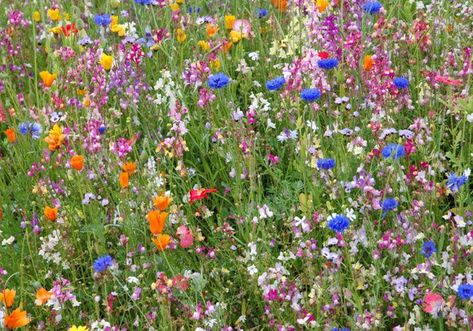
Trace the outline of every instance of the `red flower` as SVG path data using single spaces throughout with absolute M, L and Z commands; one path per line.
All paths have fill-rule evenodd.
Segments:
M 190 192 L 190 203 L 192 203 L 195 201 L 207 198 L 208 194 L 210 193 L 217 192 L 217 190 L 215 189 L 201 189 L 197 190 L 193 189 Z
M 66 37 L 70 36 L 71 33 L 76 34 L 78 31 L 75 26 L 75 23 L 71 23 L 73 24 L 68 24 L 64 26 L 61 27 L 63 33 Z
M 328 59 L 330 55 L 329 54 L 329 53 L 325 51 L 320 51 L 322 52 L 318 52 L 318 55 L 320 59 Z

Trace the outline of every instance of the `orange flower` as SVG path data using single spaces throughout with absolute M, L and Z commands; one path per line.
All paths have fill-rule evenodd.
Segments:
M 279 10 L 283 12 L 285 12 L 287 9 L 287 0 L 271 0 L 272 4 Z
M 10 129 L 6 129 L 4 132 L 7 138 L 8 142 L 12 143 L 16 142 L 16 134 L 14 129 L 12 128 L 8 128 Z
M 172 199 L 170 197 L 163 195 L 161 195 L 154 198 L 154 205 L 161 211 L 163 211 L 167 209 Z
M 375 62 L 372 56 L 368 55 L 366 55 L 363 60 L 363 68 L 366 72 L 367 71 L 371 70 Z
M 164 251 L 167 246 L 169 243 L 171 238 L 169 235 L 165 234 L 159 234 L 154 238 L 152 239 L 154 243 L 159 251 Z
M 319 12 L 320 13 L 321 13 L 328 7 L 329 3 L 327 0 L 316 0 L 316 6 Z
M 58 208 L 52 208 L 48 206 L 46 206 L 44 210 L 44 214 L 47 219 L 51 221 L 55 221 L 57 217 L 58 212 Z
M 4 289 L 4 291 L 0 293 L 0 301 L 4 303 L 4 305 L 8 308 L 12 306 L 13 305 L 16 293 L 16 290 Z
M 135 172 L 137 167 L 135 162 L 127 162 L 123 164 L 122 168 L 123 172 L 126 172 L 130 176 Z
M 44 86 L 49 87 L 51 86 L 56 78 L 56 74 L 52 74 L 48 71 L 41 71 L 39 74 L 39 75 L 42 80 Z
M 218 32 L 218 26 L 210 23 L 206 25 L 206 30 L 208 38 L 212 37 L 214 35 Z
M 81 155 L 74 155 L 70 160 L 70 164 L 72 168 L 79 171 L 82 170 L 84 161 L 84 157 Z
M 129 185 L 129 176 L 127 172 L 121 172 L 119 177 L 119 181 L 121 188 L 127 188 Z
M 39 306 L 44 304 L 47 303 L 52 296 L 52 293 L 43 288 L 39 288 L 36 293 L 36 297 L 35 304 Z
M 20 310 L 22 309 L 16 308 L 11 314 L 7 314 L 5 317 L 4 321 L 4 325 L 7 329 L 11 329 L 20 328 L 26 325 L 30 322 L 30 320 L 27 316 L 26 311 Z
M 224 53 L 227 53 L 231 48 L 233 44 L 232 43 L 232 42 L 225 41 L 223 47 Z
M 164 228 L 166 220 L 168 213 L 155 210 L 153 210 L 147 214 L 147 218 L 149 222 L 150 232 L 153 234 L 161 234 Z
M 51 130 L 49 131 L 49 135 L 43 140 L 49 145 L 48 147 L 50 151 L 54 151 L 60 148 L 60 147 L 65 139 L 65 135 L 62 133 L 62 129 L 59 125 L 55 124 Z

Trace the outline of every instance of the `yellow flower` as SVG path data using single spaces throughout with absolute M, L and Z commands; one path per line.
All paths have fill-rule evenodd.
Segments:
M 53 74 L 48 71 L 41 71 L 39 74 L 40 77 L 44 85 L 44 86 L 49 87 L 51 86 L 56 78 L 56 74 Z
M 114 15 L 112 15 L 111 18 L 110 27 L 112 27 L 118 24 L 118 16 Z
M 69 331 L 87 331 L 89 330 L 88 327 L 84 326 L 78 326 L 74 325 L 67 330 Z
M 178 3 L 172 3 L 174 4 L 170 4 L 170 7 L 173 12 L 177 11 L 181 8 L 180 7 Z
M 117 33 L 120 37 L 124 37 L 126 33 L 126 29 L 125 25 L 121 24 L 116 24 L 112 26 L 111 27 L 111 31 Z
M 62 144 L 65 138 L 64 134 L 62 132 L 62 128 L 57 124 L 56 123 L 50 131 L 49 132 L 49 136 L 44 139 L 47 144 L 48 142 L 48 147 L 50 151 L 54 151 L 58 149 Z
M 187 37 L 185 31 L 179 28 L 176 31 L 176 37 L 177 41 L 181 43 L 185 41 Z
M 101 64 L 104 69 L 108 71 L 109 70 L 111 69 L 113 62 L 113 57 L 112 55 L 108 55 L 105 53 L 104 52 L 101 56 L 99 63 Z
M 64 12 L 63 15 L 64 15 L 64 19 L 68 21 L 70 20 L 70 15 L 68 13 Z
M 233 43 L 238 43 L 242 38 L 242 33 L 238 31 L 232 30 L 230 33 L 230 38 Z
M 212 61 L 211 60 L 210 65 L 211 69 L 215 70 L 216 71 L 220 69 L 221 65 L 221 63 L 219 59 L 216 59 Z
M 199 42 L 198 40 L 198 45 L 203 51 L 207 51 L 210 50 L 210 46 L 208 42 L 204 40 L 200 40 Z
M 49 18 L 53 21 L 57 21 L 61 19 L 60 13 L 58 8 L 54 9 L 48 9 L 47 13 L 48 13 Z
M 39 22 L 41 18 L 40 12 L 39 11 L 35 11 L 33 14 L 33 18 L 35 22 Z
M 329 4 L 328 0 L 316 0 L 316 6 L 319 12 L 322 13 L 327 8 Z
M 180 5 L 184 4 L 185 1 L 183 0 L 176 0 L 176 3 Z
M 234 21 L 235 23 L 236 17 L 233 15 L 226 15 L 224 19 L 225 21 L 225 27 L 227 30 L 231 30 L 233 27 Z
M 62 30 L 61 31 L 61 26 L 57 26 L 55 27 L 51 28 L 50 27 L 49 32 L 51 32 L 55 34 L 60 34 Z

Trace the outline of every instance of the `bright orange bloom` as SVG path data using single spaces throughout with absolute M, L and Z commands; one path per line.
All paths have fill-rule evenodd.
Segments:
M 119 181 L 121 188 L 127 188 L 129 185 L 129 176 L 127 172 L 121 172 L 119 177 Z
M 52 293 L 43 288 L 39 288 L 36 293 L 36 297 L 35 304 L 39 306 L 44 304 L 47 303 L 52 296 Z
M 164 228 L 166 220 L 168 213 L 155 210 L 153 210 L 147 214 L 147 218 L 149 222 L 150 232 L 153 234 L 161 234 Z
M 167 246 L 169 243 L 171 238 L 169 235 L 165 234 L 158 234 L 157 236 L 152 239 L 154 243 L 159 251 L 164 251 Z
M 49 135 L 43 140 L 49 145 L 48 147 L 50 151 L 54 151 L 60 148 L 60 147 L 65 139 L 65 135 L 62 133 L 62 129 L 59 125 L 55 124 L 51 130 L 49 131 Z
M 73 24 L 68 24 L 64 26 L 61 27 L 61 29 L 65 37 L 69 37 L 72 34 L 76 34 L 78 31 L 76 27 L 75 28 L 75 23 L 71 23 Z
M 51 86 L 56 78 L 56 74 L 53 74 L 48 71 L 41 71 L 39 74 L 39 75 L 42 80 L 44 86 L 49 87 Z
M 371 70 L 375 62 L 372 56 L 368 55 L 366 55 L 363 60 L 363 68 L 366 72 L 367 71 Z
M 163 195 L 161 195 L 154 198 L 154 205 L 161 211 L 163 211 L 167 209 L 172 199 L 170 197 Z
M 224 42 L 223 49 L 225 54 L 226 53 L 231 49 L 231 48 L 233 44 L 231 43 L 233 42 Z
M 79 171 L 82 170 L 84 162 L 84 156 L 80 155 L 74 155 L 70 160 L 70 164 L 72 168 Z
M 56 207 L 52 208 L 48 206 L 46 206 L 44 210 L 44 214 L 47 219 L 51 221 L 55 221 L 57 217 L 58 212 L 58 208 Z
M 3 292 L 0 292 L 0 302 L 3 302 L 6 307 L 8 308 L 12 306 L 13 305 L 16 293 L 16 290 L 4 289 Z
M 4 321 L 4 325 L 7 329 L 11 329 L 20 328 L 26 325 L 30 322 L 30 320 L 27 316 L 26 311 L 20 310 L 22 309 L 16 308 L 11 314 L 7 314 L 5 317 Z
M 206 25 L 206 30 L 208 38 L 212 37 L 214 35 L 218 32 L 218 26 L 210 23 Z
M 321 13 L 328 7 L 329 3 L 327 0 L 316 0 L 316 6 L 319 12 L 320 13 Z
M 6 129 L 4 132 L 7 138 L 8 142 L 12 143 L 16 142 L 16 134 L 14 129 L 12 128 L 8 128 L 10 129 Z
M 271 0 L 271 3 L 279 10 L 283 12 L 285 12 L 287 9 L 287 4 L 288 6 L 287 0 Z
M 127 172 L 130 177 L 135 172 L 137 167 L 135 162 L 127 162 L 123 164 L 122 168 L 123 172 Z

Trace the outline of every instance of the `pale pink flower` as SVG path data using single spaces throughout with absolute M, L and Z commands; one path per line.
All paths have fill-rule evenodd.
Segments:
M 445 302 L 443 298 L 440 294 L 434 292 L 430 292 L 425 295 L 423 302 L 423 310 L 426 312 L 435 316 L 439 313 L 443 306 Z

